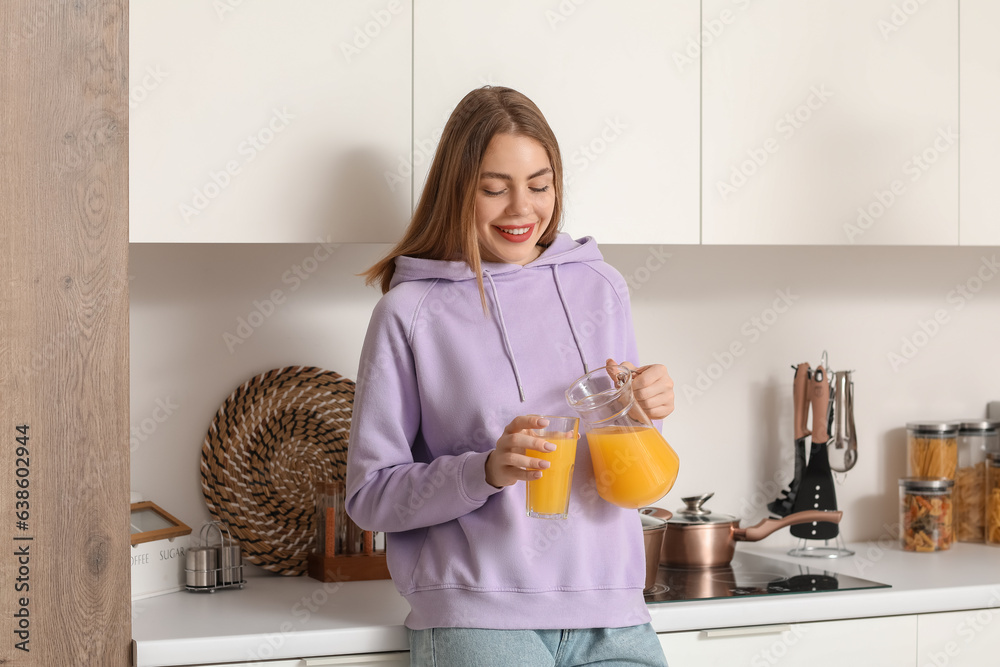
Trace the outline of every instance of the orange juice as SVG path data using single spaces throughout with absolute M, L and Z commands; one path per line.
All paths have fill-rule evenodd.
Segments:
M 527 481 L 527 510 L 529 516 L 547 518 L 563 518 L 567 515 L 570 490 L 574 467 L 577 440 L 574 438 L 539 436 L 556 445 L 556 450 L 552 452 L 542 452 L 530 449 L 526 450 L 526 455 L 550 461 L 550 467 L 544 470 L 540 479 Z
M 592 430 L 587 435 L 598 493 L 602 498 L 620 507 L 634 509 L 645 506 L 662 498 L 672 487 L 679 469 L 679 458 L 655 428 L 636 426 L 607 426 Z

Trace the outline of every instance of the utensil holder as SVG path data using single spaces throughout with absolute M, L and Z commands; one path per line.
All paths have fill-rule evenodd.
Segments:
M 207 592 L 212 593 L 221 588 L 244 587 L 242 555 L 240 544 L 234 541 L 227 526 L 219 521 L 213 521 L 203 525 L 199 531 L 198 541 L 200 545 L 189 548 L 186 554 L 186 590 L 194 592 Z M 210 544 L 213 528 L 218 534 L 218 544 Z

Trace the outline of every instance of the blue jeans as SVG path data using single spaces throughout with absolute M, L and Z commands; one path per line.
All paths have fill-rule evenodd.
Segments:
M 411 667 L 572 667 L 586 665 L 600 665 L 606 667 L 668 667 L 662 649 L 652 626 L 648 624 L 619 628 L 555 630 L 498 630 L 459 628 L 437 628 L 409 631 Z

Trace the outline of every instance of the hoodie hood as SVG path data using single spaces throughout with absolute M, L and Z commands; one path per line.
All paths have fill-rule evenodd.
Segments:
M 488 275 L 497 276 L 517 271 L 547 267 L 574 262 L 602 262 L 603 258 L 596 242 L 591 236 L 575 240 L 565 233 L 560 233 L 549 247 L 544 250 L 540 256 L 528 264 L 523 266 L 516 264 L 485 262 L 481 264 L 484 276 Z M 416 280 L 437 279 L 455 282 L 475 279 L 475 275 L 467 263 L 460 261 L 447 261 L 400 256 L 395 259 L 395 271 L 390 284 L 390 288 L 402 283 Z
M 525 402 L 526 398 L 517 361 L 510 341 L 502 303 L 494 278 L 527 270 L 544 270 L 550 273 L 554 284 L 582 364 L 583 373 L 590 372 L 576 324 L 566 299 L 559 276 L 558 267 L 565 264 L 593 262 L 602 264 L 603 258 L 594 239 L 590 236 L 575 241 L 567 233 L 560 233 L 549 247 L 535 260 L 523 266 L 517 264 L 485 262 L 481 264 L 484 281 L 488 286 L 493 306 L 491 312 L 499 328 L 504 347 L 518 390 L 520 402 Z M 395 259 L 395 270 L 390 287 L 406 282 L 432 279 L 438 281 L 461 282 L 475 280 L 475 275 L 466 262 L 435 260 L 400 256 Z M 512 302 L 517 297 L 508 297 Z

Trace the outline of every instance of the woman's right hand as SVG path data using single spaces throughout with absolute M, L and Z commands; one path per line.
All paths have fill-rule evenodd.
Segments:
M 555 446 L 542 438 L 531 435 L 529 430 L 542 428 L 548 424 L 548 420 L 536 415 L 516 416 L 506 427 L 503 434 L 497 442 L 495 450 L 488 456 L 485 466 L 487 482 L 498 489 L 512 485 L 518 481 L 539 479 L 542 475 L 542 471 L 550 466 L 548 461 L 527 455 L 526 450 L 531 449 L 539 451 L 554 451 Z

